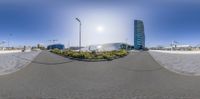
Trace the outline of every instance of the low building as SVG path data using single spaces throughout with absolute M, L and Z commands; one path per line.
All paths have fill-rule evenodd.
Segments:
M 178 44 L 180 45 L 166 46 L 162 46 L 152 47 L 149 49 L 154 50 L 184 50 L 182 51 L 186 50 L 184 51 L 192 50 L 192 46 L 188 45 L 184 45 Z
M 191 50 L 192 48 L 192 46 L 188 45 L 176 45 L 172 48 L 175 50 Z
M 70 50 L 79 51 L 80 47 L 76 46 L 72 46 L 66 49 Z M 85 47 L 81 47 L 81 49 L 83 48 Z
M 92 45 L 85 47 L 80 50 L 85 51 L 110 51 L 124 49 L 129 50 L 133 49 L 133 46 L 129 45 L 130 44 L 120 43 L 110 43 L 106 44 L 102 44 Z
M 64 50 L 65 48 L 66 47 L 62 44 L 51 44 L 53 45 L 48 45 L 47 48 L 47 50 L 56 49 Z
M 45 50 L 45 46 L 41 44 L 37 44 L 37 48 L 43 50 Z

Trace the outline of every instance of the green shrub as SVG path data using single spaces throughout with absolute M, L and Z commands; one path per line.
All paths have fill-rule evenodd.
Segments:
M 104 53 L 103 56 L 104 60 L 105 59 L 111 60 L 112 59 L 112 55 L 109 53 Z
M 72 52 L 71 57 L 77 58 L 80 58 L 80 54 L 76 52 L 74 53 L 73 54 Z
M 105 58 L 101 55 L 94 57 L 97 59 L 103 59 Z
M 92 54 L 88 52 L 84 52 L 83 54 L 83 58 L 88 59 L 90 59 L 94 56 Z
M 125 56 L 129 53 L 127 51 L 122 49 L 122 50 L 119 51 L 114 54 L 119 57 Z
M 122 57 L 127 55 L 128 53 L 126 50 L 112 51 L 96 52 L 78 52 L 70 50 L 68 50 L 62 51 L 58 49 L 54 49 L 52 50 L 51 51 L 51 52 L 62 55 L 68 57 L 78 58 L 83 59 L 102 59 L 111 60 L 117 57 Z
M 56 49 L 51 50 L 51 52 L 55 53 L 56 54 L 62 54 L 62 51 L 56 48 Z

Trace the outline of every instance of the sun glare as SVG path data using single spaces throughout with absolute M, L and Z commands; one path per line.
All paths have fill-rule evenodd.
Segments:
M 98 32 L 101 32 L 105 29 L 101 26 L 98 26 L 97 29 Z

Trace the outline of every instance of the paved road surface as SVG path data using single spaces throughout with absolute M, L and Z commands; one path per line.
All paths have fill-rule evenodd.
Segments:
M 39 55 L 30 65 L 17 72 L 8 75 L 0 76 L 0 99 L 200 99 L 200 77 L 192 77 L 179 75 L 169 71 L 163 68 L 157 63 L 153 59 L 147 52 L 136 52 L 131 54 L 124 58 L 119 59 L 107 62 L 87 62 L 73 61 L 51 53 L 44 51 L 39 54 Z

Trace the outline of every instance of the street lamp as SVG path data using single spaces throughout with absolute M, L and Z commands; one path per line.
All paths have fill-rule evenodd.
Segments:
M 79 18 L 76 18 L 76 19 L 79 23 L 79 53 L 81 50 L 81 22 Z
M 55 42 L 59 41 L 57 40 L 52 40 L 53 42 L 54 45 L 55 43 Z
M 8 39 L 8 49 L 10 46 L 10 38 L 12 35 L 10 32 Z
M 59 41 L 55 39 L 51 40 L 48 40 L 50 44 L 55 44 L 55 42 Z
M 128 50 L 128 38 L 126 38 L 126 50 Z
M 3 41 L 1 43 L 0 41 L 0 45 L 2 45 L 2 50 L 4 50 L 4 44 L 7 42 Z

